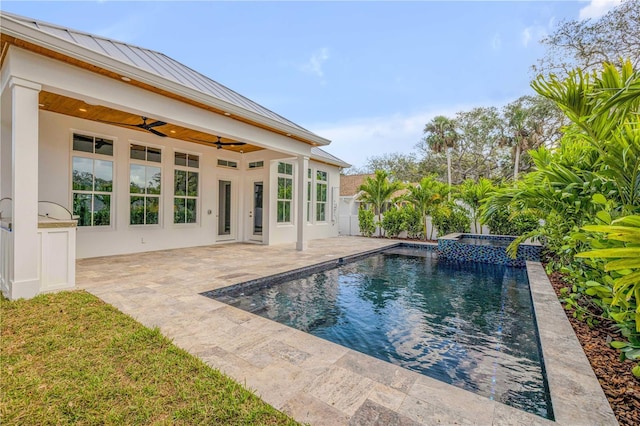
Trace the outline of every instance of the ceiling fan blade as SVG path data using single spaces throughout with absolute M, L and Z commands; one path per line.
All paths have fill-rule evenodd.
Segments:
M 152 128 L 145 128 L 145 130 L 146 130 L 161 137 L 167 137 L 167 135 L 156 130 Z
M 189 138 L 190 140 L 215 145 L 219 148 L 223 146 L 228 146 L 243 145 L 247 144 L 244 142 L 222 142 L 219 137 L 217 141 L 211 141 L 195 138 Z
M 162 121 L 156 121 L 156 122 L 148 124 L 145 126 L 148 128 L 160 126 L 162 126 L 168 124 Z
M 245 144 L 247 143 L 243 142 L 215 142 L 216 145 L 225 146 L 246 145 Z

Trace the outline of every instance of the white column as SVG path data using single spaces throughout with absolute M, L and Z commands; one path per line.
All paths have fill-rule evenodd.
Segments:
M 307 242 L 305 238 L 305 233 L 307 225 L 307 199 L 308 195 L 307 180 L 307 176 L 309 164 L 309 157 L 305 156 L 298 156 L 298 176 L 297 207 L 296 211 L 297 215 L 296 221 L 297 225 L 297 238 L 296 249 L 303 252 L 307 247 Z
M 9 296 L 12 299 L 32 297 L 39 293 L 40 285 L 38 270 L 39 253 L 38 230 L 38 114 L 38 96 L 42 86 L 19 78 L 12 77 L 9 82 L 9 87 L 11 91 L 12 149 L 11 191 L 12 195 L 12 215 L 11 219 L 13 238 L 13 275 L 10 279 Z

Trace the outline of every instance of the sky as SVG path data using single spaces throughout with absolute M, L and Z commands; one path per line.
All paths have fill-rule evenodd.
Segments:
M 368 158 L 396 152 L 407 154 L 414 151 L 422 136 L 425 124 L 438 114 L 453 117 L 458 112 L 481 106 L 502 106 L 524 95 L 533 94 L 530 84 L 533 74 L 530 67 L 546 52 L 539 40 L 552 32 L 561 21 L 598 18 L 621 0 L 553 1 L 279 1 L 139 1 L 2 1 L 1 10 L 41 20 L 162 52 L 332 142 L 326 150 L 358 168 L 363 166 Z

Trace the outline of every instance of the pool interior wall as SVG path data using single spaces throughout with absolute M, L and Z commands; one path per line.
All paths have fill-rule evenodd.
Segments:
M 502 266 L 440 261 L 439 281 L 443 281 L 440 296 L 435 302 L 436 313 L 415 311 L 415 306 L 402 311 L 402 315 L 409 313 L 419 317 L 409 319 L 412 324 L 423 324 L 424 320 L 420 315 L 439 317 L 434 325 L 428 322 L 429 333 L 415 337 L 410 330 L 402 332 L 397 323 L 386 324 L 369 308 L 368 303 L 357 305 L 355 297 L 343 298 L 342 303 L 349 303 L 356 313 L 351 322 L 364 321 L 360 326 L 374 324 L 373 328 L 363 334 L 349 326 L 334 327 L 333 322 L 340 321 L 330 309 L 320 310 L 325 300 L 335 298 L 335 295 L 319 294 L 316 300 L 305 291 L 306 307 L 292 306 L 290 301 L 286 302 L 278 316 L 267 312 L 254 292 L 270 292 L 269 287 L 339 267 L 354 269 L 354 262 L 379 254 L 380 249 L 356 255 L 221 289 L 203 294 L 215 299 L 311 333 L 318 336 L 418 372 L 550 419 L 553 415 L 531 303 L 531 298 L 525 270 Z M 431 253 L 435 246 L 403 243 L 385 251 L 387 256 L 422 255 L 428 263 L 437 263 Z M 368 282 L 374 300 L 382 292 L 405 292 L 405 283 L 414 279 L 409 275 L 404 277 L 401 269 L 387 272 L 400 276 L 400 282 L 394 286 L 389 284 L 389 276 L 376 283 Z M 447 313 L 453 308 L 448 305 L 447 297 L 457 304 L 469 304 L 470 311 L 479 317 L 471 321 Z M 407 304 L 414 300 L 436 297 L 432 287 L 428 290 L 422 289 L 422 295 L 412 294 L 400 304 Z M 396 309 L 399 301 L 373 300 L 374 310 Z M 471 275 L 471 281 L 456 294 L 452 281 L 468 280 Z M 492 296 L 499 309 L 486 308 L 487 302 Z M 360 292 L 357 287 L 347 285 L 345 292 Z M 476 274 L 460 273 L 461 264 L 464 270 L 474 269 Z M 432 276 L 434 271 L 419 270 L 423 276 Z M 296 281 L 292 286 L 298 290 L 303 283 Z M 299 311 L 308 311 L 293 318 L 291 314 Z M 500 317 L 509 311 L 513 318 Z M 521 329 L 526 324 L 533 326 L 527 331 Z M 431 333 L 434 328 L 440 329 L 434 337 Z M 401 346 L 400 356 L 393 346 Z M 439 286 L 435 281 L 423 285 Z M 483 338 L 473 334 L 479 331 Z M 488 279 L 477 280 L 482 275 Z M 389 317 L 393 321 L 397 313 Z M 443 325 L 436 322 L 445 321 Z

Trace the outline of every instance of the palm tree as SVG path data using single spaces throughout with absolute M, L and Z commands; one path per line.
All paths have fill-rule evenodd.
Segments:
M 426 176 L 416 185 L 411 185 L 407 187 L 408 191 L 404 198 L 412 204 L 421 217 L 422 221 L 424 239 L 427 240 L 427 218 L 434 200 L 437 195 L 433 189 L 435 178 L 432 176 Z
M 459 186 L 458 190 L 459 198 L 469 207 L 472 219 L 476 232 L 482 234 L 481 223 L 479 216 L 481 204 L 482 200 L 486 198 L 495 189 L 491 181 L 485 178 L 480 178 L 477 183 L 471 179 L 467 179 Z
M 361 193 L 358 199 L 365 204 L 370 204 L 373 208 L 375 213 L 378 217 L 378 224 L 381 224 L 381 215 L 385 209 L 385 205 L 390 201 L 394 193 L 402 188 L 402 183 L 398 181 L 390 181 L 388 173 L 382 170 L 377 170 L 374 177 L 367 177 L 362 185 L 360 185 L 359 190 Z M 379 232 L 379 236 L 382 236 L 382 230 L 380 227 Z
M 431 235 L 427 238 L 427 219 L 429 215 L 432 215 L 449 194 L 449 187 L 443 183 L 436 180 L 434 175 L 425 176 L 417 185 L 410 185 L 407 189 L 408 191 L 403 198 L 411 203 L 421 216 L 423 228 L 424 240 L 431 239 L 433 234 L 433 226 L 431 230 Z
M 533 116 L 532 111 L 524 107 L 523 103 L 524 99 L 522 98 L 504 107 L 504 115 L 507 122 L 506 133 L 501 140 L 501 146 L 508 146 L 512 148 L 514 160 L 514 172 L 513 179 L 515 182 L 518 178 L 521 152 L 531 149 L 537 148 L 542 130 L 541 124 L 536 121 Z
M 446 152 L 447 160 L 447 174 L 449 187 L 450 189 L 452 184 L 451 167 L 451 149 L 455 147 L 457 142 L 459 139 L 459 135 L 456 130 L 456 121 L 443 116 L 436 116 L 425 126 L 424 131 L 425 135 L 424 140 L 430 149 L 436 153 Z

